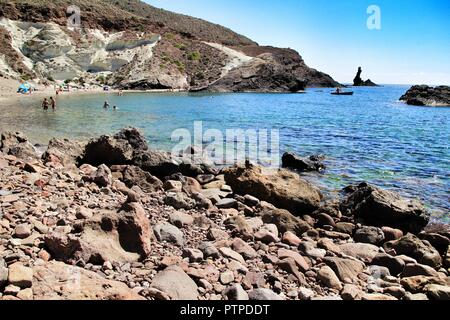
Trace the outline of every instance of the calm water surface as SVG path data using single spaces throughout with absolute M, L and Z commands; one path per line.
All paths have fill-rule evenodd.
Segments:
M 170 139 L 172 131 L 179 128 L 186 128 L 192 130 L 194 121 L 203 121 L 204 128 L 216 128 L 224 131 L 228 128 L 239 128 L 280 129 L 280 152 L 291 151 L 304 155 L 320 153 L 327 156 L 328 169 L 323 175 L 311 174 L 306 177 L 333 192 L 351 183 L 367 181 L 383 187 L 398 191 L 407 196 L 420 198 L 440 220 L 450 222 L 450 108 L 431 108 L 406 106 L 397 100 L 407 90 L 407 86 L 387 86 L 376 88 L 354 88 L 355 95 L 350 97 L 329 95 L 330 89 L 310 89 L 307 94 L 199 94 L 177 93 L 163 94 L 131 93 L 121 97 L 110 94 L 98 95 L 58 96 L 58 110 L 45 112 L 40 109 L 40 101 L 26 99 L 0 106 L 0 128 L 24 131 L 35 142 L 45 143 L 52 137 L 84 138 L 114 132 L 125 126 L 135 126 L 143 130 L 153 148 L 170 150 L 174 145 Z M 102 106 L 105 99 L 120 108 L 116 111 L 105 111 Z

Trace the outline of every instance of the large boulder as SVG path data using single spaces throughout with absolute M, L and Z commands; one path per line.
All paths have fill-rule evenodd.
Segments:
M 30 159 L 35 159 L 39 158 L 37 151 L 33 145 L 29 142 L 27 138 L 23 133 L 19 132 L 2 132 L 0 138 L 0 151 L 6 154 L 12 155 L 25 160 Z
M 326 166 L 323 162 L 324 157 L 320 156 L 314 155 L 307 157 L 299 157 L 298 155 L 291 153 L 285 153 L 282 157 L 282 167 L 287 168 L 294 169 L 300 171 L 320 171 L 324 170 Z
M 450 106 L 450 86 L 443 86 L 431 87 L 424 85 L 418 85 L 410 88 L 400 99 L 410 105 L 423 106 Z
M 163 183 L 157 178 L 153 176 L 149 173 L 135 166 L 127 166 L 123 173 L 123 181 L 130 189 L 134 186 L 139 186 L 144 192 L 151 193 L 162 189 Z
M 288 232 L 292 232 L 299 236 L 300 236 L 304 233 L 312 228 L 307 222 L 291 214 L 289 211 L 281 209 L 273 209 L 271 210 L 265 210 L 262 214 L 262 220 L 267 224 L 273 224 L 277 226 L 278 230 L 282 233 Z
M 429 242 L 425 240 L 421 240 L 412 234 L 407 234 L 407 235 L 397 240 L 385 243 L 384 247 L 387 249 L 393 249 L 399 255 L 406 255 L 415 259 L 420 263 L 430 266 L 437 269 L 442 265 L 442 258 L 439 253 Z
M 42 157 L 44 163 L 53 162 L 59 163 L 64 166 L 75 165 L 80 161 L 83 155 L 85 144 L 75 141 L 71 141 L 67 139 L 60 139 L 54 138 L 49 141 L 47 149 L 44 153 Z
M 347 188 L 350 192 L 346 198 L 342 200 L 340 206 L 343 213 L 349 215 L 354 215 L 355 218 L 362 219 L 365 224 L 380 227 L 386 226 L 400 229 L 406 232 L 418 233 L 426 227 L 429 222 L 429 214 L 425 208 L 419 201 L 415 200 L 406 199 L 394 192 L 385 190 L 363 183 L 358 186 Z
M 125 284 L 120 282 L 108 280 L 93 272 L 74 266 L 70 266 L 60 262 L 53 261 L 42 265 L 38 265 L 33 268 L 33 276 L 32 289 L 35 300 L 143 300 L 145 299 L 132 290 Z
M 161 178 L 172 175 L 179 172 L 179 162 L 172 158 L 171 154 L 167 152 L 158 151 L 152 150 L 146 150 L 140 151 L 135 154 L 132 162 L 136 166 L 140 167 L 142 170 L 146 171 L 159 178 Z
M 109 166 L 116 165 L 132 164 L 134 153 L 138 151 L 144 151 L 148 149 L 148 146 L 142 133 L 138 130 L 134 128 L 127 128 L 122 130 L 113 136 L 104 135 L 99 138 L 90 140 L 85 148 L 84 156 L 80 162 L 97 166 L 101 164 L 105 164 Z
M 75 263 L 79 260 L 96 264 L 102 264 L 106 261 L 123 263 L 128 262 L 133 262 L 144 259 L 147 257 L 151 250 L 150 241 L 153 235 L 149 225 L 149 222 L 141 205 L 137 203 L 124 204 L 123 210 L 119 213 L 110 211 L 95 215 L 92 219 L 83 222 L 75 226 L 77 234 L 69 234 L 53 233 L 45 236 L 44 240 L 47 248 L 54 258 L 60 261 L 71 263 Z
M 283 169 L 279 170 L 266 170 L 259 166 L 252 165 L 247 163 L 245 166 L 237 165 L 233 167 L 223 170 L 227 184 L 232 187 L 233 191 L 238 194 L 245 195 L 249 194 L 261 200 L 267 201 L 279 208 L 289 210 L 292 214 L 297 215 L 309 214 L 317 209 L 322 199 L 322 195 L 319 190 L 308 182 L 300 178 L 298 174 Z
M 346 259 L 335 257 L 328 257 L 323 260 L 334 271 L 341 281 L 345 282 L 347 281 L 351 281 L 356 278 L 363 271 L 365 267 L 364 263 L 354 260 Z

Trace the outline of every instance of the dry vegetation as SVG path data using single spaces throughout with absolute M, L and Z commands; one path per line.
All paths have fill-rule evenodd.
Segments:
M 67 19 L 66 8 L 71 5 L 75 5 L 81 8 L 83 27 L 100 27 L 107 30 L 133 30 L 162 33 L 176 33 L 186 38 L 222 43 L 226 45 L 256 45 L 253 41 L 226 28 L 203 20 L 184 15 L 174 13 L 154 7 L 137 0 L 42 0 L 18 0 L 12 1 L 0 0 L 0 16 L 16 20 L 36 22 L 45 22 L 52 21 L 65 26 Z

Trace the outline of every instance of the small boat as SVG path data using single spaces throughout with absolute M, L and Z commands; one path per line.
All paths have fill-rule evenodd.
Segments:
M 332 95 L 338 95 L 351 96 L 355 93 L 353 92 L 338 92 L 334 91 L 336 92 L 331 92 Z

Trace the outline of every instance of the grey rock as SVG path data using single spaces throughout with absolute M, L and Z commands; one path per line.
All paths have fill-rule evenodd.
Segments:
M 235 208 L 237 205 L 237 201 L 234 199 L 229 198 L 226 198 L 222 199 L 215 204 L 218 208 L 223 209 Z
M 205 257 L 206 258 L 210 257 L 214 259 L 216 259 L 220 258 L 220 254 L 218 249 L 210 242 L 204 242 L 199 245 L 198 249 L 202 251 Z
M 233 284 L 226 289 L 224 293 L 227 298 L 228 296 L 228 300 L 233 301 L 244 301 L 249 300 L 249 296 L 245 290 L 243 288 L 241 284 Z
M 184 235 L 182 231 L 175 226 L 172 225 L 168 223 L 163 223 L 156 225 L 154 228 L 155 236 L 157 237 L 158 241 L 164 241 L 182 246 L 184 245 Z
M 380 228 L 368 226 L 363 226 L 363 227 L 357 230 L 356 231 L 353 238 L 355 242 L 367 243 L 371 244 L 376 245 L 382 244 L 385 238 L 383 232 Z
M 259 288 L 251 291 L 248 294 L 250 300 L 257 301 L 269 301 L 284 300 L 284 299 L 271 290 L 263 288 Z
M 175 266 L 172 266 L 158 273 L 153 280 L 151 284 L 151 288 L 157 289 L 167 294 L 174 300 L 198 300 L 198 288 L 195 282 L 179 267 Z
M 386 254 L 382 253 L 377 255 L 373 258 L 371 263 L 374 265 L 383 266 L 383 267 L 387 267 L 392 275 L 397 275 L 401 273 L 404 269 L 405 265 L 405 263 L 402 259 Z
M 348 192 L 348 196 L 341 202 L 340 207 L 342 212 L 348 215 L 353 215 L 357 218 L 364 220 L 364 223 L 372 226 L 381 227 L 386 226 L 400 229 L 406 232 L 418 233 L 426 227 L 430 219 L 428 211 L 425 208 L 419 201 L 402 198 L 400 195 L 394 192 L 381 189 L 363 182 L 361 185 L 348 187 L 344 190 Z
M 196 201 L 191 198 L 184 193 L 180 192 L 176 193 L 168 193 L 164 199 L 164 202 L 166 205 L 174 207 L 176 209 L 184 209 L 188 210 L 193 209 L 196 205 Z
M 385 243 L 385 249 L 393 249 L 398 254 L 406 255 L 415 259 L 421 264 L 425 264 L 437 269 L 442 265 L 442 258 L 439 253 L 429 242 L 425 240 L 423 241 L 418 238 L 412 234 L 407 234 L 407 235 L 397 240 Z

